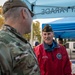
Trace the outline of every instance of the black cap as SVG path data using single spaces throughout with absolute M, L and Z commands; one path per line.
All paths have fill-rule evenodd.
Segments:
M 32 11 L 30 11 L 30 10 L 26 4 L 26 3 L 21 0 L 9 0 L 5 2 L 3 6 L 3 14 L 4 14 L 10 9 L 16 7 L 24 7 L 28 9 L 31 14 L 32 18 L 34 15 Z
M 44 32 L 53 32 L 53 31 L 50 25 L 48 24 L 46 24 L 44 28 L 41 30 Z

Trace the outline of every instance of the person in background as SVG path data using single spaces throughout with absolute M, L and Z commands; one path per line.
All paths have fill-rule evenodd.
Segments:
M 39 42 L 37 40 L 35 43 L 35 46 L 39 45 Z
M 42 34 L 43 42 L 44 43 L 40 44 L 34 48 L 34 51 L 37 57 L 39 64 L 40 69 L 41 71 L 41 75 L 73 75 L 71 73 L 71 69 L 70 62 L 67 52 L 64 46 L 62 46 L 59 44 L 54 40 L 53 41 L 54 34 L 52 29 L 51 26 L 49 26 L 48 24 L 46 25 L 45 26 L 42 30 Z
M 1 29 L 0 32 L 0 74 L 3 75 L 40 75 L 40 69 L 39 69 L 37 60 L 35 55 L 33 51 L 31 46 L 27 40 L 22 37 L 23 34 L 26 34 L 31 32 L 31 28 L 32 18 L 34 14 L 30 11 L 26 4 L 27 3 L 25 3 L 21 0 L 9 0 L 5 2 L 3 6 L 3 15 L 5 19 L 5 23 Z
M 58 42 L 60 45 L 63 45 L 63 40 L 64 39 L 60 38 L 59 37 Z

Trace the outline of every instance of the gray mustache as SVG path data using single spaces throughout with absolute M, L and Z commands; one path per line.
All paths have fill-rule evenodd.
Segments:
M 46 38 L 46 40 L 50 40 L 50 38 Z

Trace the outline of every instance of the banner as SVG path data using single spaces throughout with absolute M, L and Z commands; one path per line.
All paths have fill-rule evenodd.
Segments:
M 53 6 L 34 6 L 34 8 L 33 9 L 35 10 L 33 10 L 35 15 L 34 17 L 37 18 L 54 18 L 67 17 L 75 17 L 75 6 L 63 7 L 59 7 L 55 6 L 57 7 Z

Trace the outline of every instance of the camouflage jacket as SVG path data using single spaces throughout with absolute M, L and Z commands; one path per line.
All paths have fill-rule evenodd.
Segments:
M 0 72 L 4 72 L 4 75 L 40 75 L 40 73 L 38 65 L 37 60 L 33 51 L 30 44 L 13 28 L 7 25 L 4 25 L 0 31 L 0 60 L 1 58 L 0 62 L 2 71 Z

